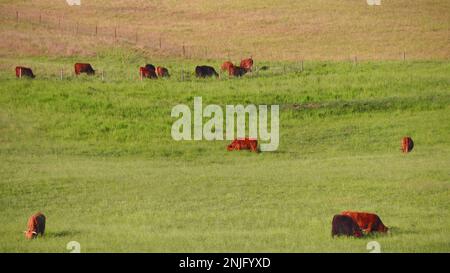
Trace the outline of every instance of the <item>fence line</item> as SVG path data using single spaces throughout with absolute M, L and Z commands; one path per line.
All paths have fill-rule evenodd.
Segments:
M 58 31 L 62 34 L 78 36 L 81 35 L 98 39 L 111 43 L 124 42 L 147 47 L 151 49 L 166 51 L 170 51 L 171 55 L 179 56 L 188 59 L 192 58 L 205 59 L 209 57 L 214 57 L 207 54 L 211 52 L 206 46 L 196 46 L 188 45 L 184 42 L 180 45 L 174 45 L 167 42 L 161 33 L 154 33 L 148 32 L 144 33 L 137 28 L 114 25 L 87 24 L 76 21 L 76 22 L 65 19 L 64 13 L 58 14 L 52 14 L 48 12 L 25 12 L 17 10 L 14 12 L 10 10 L 0 10 L 0 15 L 8 20 L 15 21 L 16 25 L 25 24 L 38 25 L 49 29 Z M 172 75 L 179 75 L 179 81 L 190 80 L 191 72 L 187 71 L 183 68 L 180 72 Z M 304 61 L 303 57 L 296 68 L 288 70 L 290 72 L 304 72 Z M 273 71 L 281 71 L 281 73 L 287 72 L 285 65 L 278 67 L 270 67 L 270 74 L 274 74 Z M 355 66 L 358 64 L 358 56 L 354 55 L 350 60 Z M 61 80 L 68 77 L 64 75 L 64 69 L 61 68 L 59 72 Z M 230 48 L 224 49 L 229 60 L 231 59 Z M 105 71 L 103 69 L 100 74 L 102 81 L 106 79 Z M 406 62 L 406 51 L 404 50 L 400 58 Z M 255 73 L 251 73 L 251 76 L 259 76 L 258 69 Z M 242 53 L 239 57 L 243 58 Z M 233 54 L 235 57 L 239 54 Z
M 194 46 L 184 43 L 180 45 L 176 45 L 169 42 L 164 38 L 162 33 L 147 32 L 140 31 L 139 29 L 126 26 L 93 24 L 89 24 L 77 21 L 72 21 L 65 18 L 64 14 L 52 14 L 48 12 L 27 12 L 16 10 L 14 16 L 11 16 L 11 11 L 1 9 L 0 13 L 5 19 L 14 20 L 17 27 L 21 24 L 31 24 L 45 27 L 49 29 L 58 31 L 62 34 L 77 36 L 83 35 L 84 36 L 102 39 L 106 42 L 114 44 L 118 42 L 123 42 L 138 45 L 157 50 L 166 51 L 172 55 L 187 58 L 207 59 L 208 55 L 208 48 L 203 46 Z
M 0 10 L 0 15 L 4 18 L 15 22 L 17 26 L 27 23 L 44 27 L 49 29 L 58 31 L 62 34 L 77 36 L 85 36 L 99 39 L 103 42 L 114 44 L 121 42 L 132 44 L 145 47 L 149 49 L 157 50 L 168 53 L 168 55 L 181 57 L 189 59 L 193 58 L 200 59 L 205 59 L 217 57 L 212 54 L 212 50 L 205 46 L 199 46 L 187 45 L 184 41 L 181 45 L 172 43 L 161 33 L 150 32 L 131 27 L 114 25 L 89 24 L 82 22 L 69 20 L 65 18 L 65 13 L 58 14 L 46 11 L 39 11 L 33 12 L 10 9 Z M 241 53 L 230 52 L 230 48 L 225 48 L 224 50 L 228 60 L 232 59 L 230 55 L 242 57 L 246 55 Z M 406 51 L 399 51 L 399 58 L 406 62 Z M 353 62 L 357 64 L 357 60 Z

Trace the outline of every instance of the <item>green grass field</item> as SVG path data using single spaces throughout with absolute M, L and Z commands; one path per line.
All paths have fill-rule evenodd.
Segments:
M 306 62 L 302 73 L 296 63 L 263 63 L 271 69 L 239 79 L 196 80 L 191 77 L 181 82 L 181 69 L 192 72 L 196 60 L 151 60 L 169 67 L 173 76 L 170 80 L 137 81 L 137 66 L 146 62 L 144 57 L 132 51 L 109 51 L 91 60 L 95 68 L 106 69 L 104 82 L 98 76 L 58 79 L 58 71 L 63 66 L 69 72 L 76 57 L 12 57 L 3 59 L 3 64 L 27 63 L 34 67 L 38 78 L 34 80 L 16 80 L 10 70 L 0 70 L 0 252 L 67 252 L 66 245 L 71 240 L 79 241 L 83 252 L 367 252 L 366 243 L 377 240 L 383 252 L 450 252 L 450 65 L 449 61 L 380 62 Z M 226 152 L 227 141 L 173 141 L 170 134 L 171 126 L 175 119 L 169 115 L 173 106 L 183 102 L 192 108 L 195 95 L 203 97 L 203 104 L 280 104 L 280 146 L 278 151 L 257 154 L 248 152 Z M 343 210 L 363 210 L 377 213 L 392 231 L 387 235 L 372 236 L 362 239 L 330 238 L 332 216 Z M 40 209 L 47 217 L 47 235 L 34 241 L 26 241 L 23 234 L 28 216 Z M 406 155 L 400 152 L 400 139 L 409 134 L 415 141 L 414 151 Z M 200 61 L 217 66 L 221 61 Z

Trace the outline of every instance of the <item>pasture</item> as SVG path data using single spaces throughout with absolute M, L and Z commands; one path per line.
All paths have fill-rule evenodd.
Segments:
M 35 68 L 36 80 L 15 79 L 11 69 L 0 69 L 0 252 L 66 252 L 66 243 L 74 240 L 80 242 L 83 252 L 367 252 L 366 243 L 377 240 L 383 252 L 448 252 L 450 247 L 450 64 L 446 61 L 408 61 L 340 62 L 308 61 L 300 72 L 296 62 L 261 62 L 271 68 L 236 80 L 227 78 L 199 80 L 191 76 L 181 80 L 181 69 L 192 72 L 194 64 L 205 63 L 219 67 L 220 60 L 151 59 L 152 63 L 167 66 L 173 75 L 171 79 L 138 81 L 137 67 L 149 59 L 133 50 L 104 50 L 90 60 L 94 67 L 108 69 L 104 81 L 97 76 L 76 78 L 69 75 L 61 81 L 58 72 L 62 65 L 69 71 L 79 56 L 57 57 L 3 57 L 3 67 L 9 67 L 23 62 Z M 227 141 L 173 141 L 169 133 L 174 119 L 170 117 L 171 108 L 180 102 L 192 106 L 194 96 L 201 96 L 204 104 L 280 104 L 280 147 L 275 153 L 226 152 Z M 360 239 L 348 238 L 331 239 L 331 220 L 334 214 L 350 209 L 376 212 L 391 230 L 389 234 Z M 47 215 L 47 230 L 44 238 L 28 241 L 23 237 L 27 217 L 39 209 Z M 416 141 L 414 151 L 407 155 L 400 153 L 400 139 L 408 134 Z

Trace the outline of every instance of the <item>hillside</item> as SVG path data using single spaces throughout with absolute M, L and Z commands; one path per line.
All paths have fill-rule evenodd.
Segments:
M 441 62 L 377 62 L 354 65 L 350 63 L 307 63 L 303 72 L 289 72 L 282 75 L 268 71 L 241 79 L 199 80 L 181 81 L 177 79 L 139 82 L 135 79 L 68 78 L 62 81 L 51 77 L 31 81 L 11 79 L 10 72 L 1 74 L 0 101 L 0 203 L 2 215 L 0 241 L 0 252 L 65 252 L 66 243 L 73 240 L 81 242 L 82 252 L 243 252 L 366 252 L 366 243 L 374 239 L 380 242 L 383 252 L 440 252 L 449 250 L 449 202 L 450 126 L 449 64 Z M 192 107 L 194 96 L 202 96 L 204 104 L 280 104 L 280 146 L 278 151 L 269 153 L 226 152 L 227 141 L 174 141 L 170 136 L 172 107 L 180 102 Z M 364 239 L 331 239 L 330 224 L 333 215 L 345 209 L 374 211 L 391 230 L 389 235 L 370 236 Z M 23 237 L 26 215 L 41 209 L 49 218 L 46 238 L 29 243 Z M 400 153 L 400 138 L 405 135 L 412 135 L 416 146 L 411 154 Z M 105 58 L 105 63 L 119 63 L 125 59 Z M 135 58 L 130 58 L 121 69 L 134 66 Z

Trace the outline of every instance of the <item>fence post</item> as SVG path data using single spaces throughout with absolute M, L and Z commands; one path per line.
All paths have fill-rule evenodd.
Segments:
M 115 27 L 114 30 L 114 39 L 116 42 L 117 38 L 117 27 Z
M 95 35 L 97 38 L 98 32 L 98 26 L 96 23 L 95 30 Z
M 159 47 L 161 50 L 162 46 L 162 39 L 160 34 L 159 39 Z
M 61 30 L 61 17 L 58 17 L 58 29 Z
M 43 23 L 42 22 L 42 15 L 40 12 L 39 17 L 39 24 Z
M 355 54 L 354 59 L 354 63 L 355 67 L 357 64 L 357 60 L 358 62 L 357 57 Z
M 143 80 L 143 76 L 142 73 L 143 75 L 141 68 L 139 71 L 139 75 L 141 82 Z
M 406 53 L 407 52 L 403 51 L 403 61 L 407 60 L 406 59 Z
M 60 74 L 60 80 L 63 80 L 63 70 L 61 67 Z
M 135 43 L 136 45 L 138 42 L 138 32 L 136 29 Z
M 21 80 L 22 76 L 22 70 L 23 69 L 19 68 L 19 77 Z
M 182 52 L 184 58 L 185 56 L 185 47 L 184 42 L 182 46 Z

